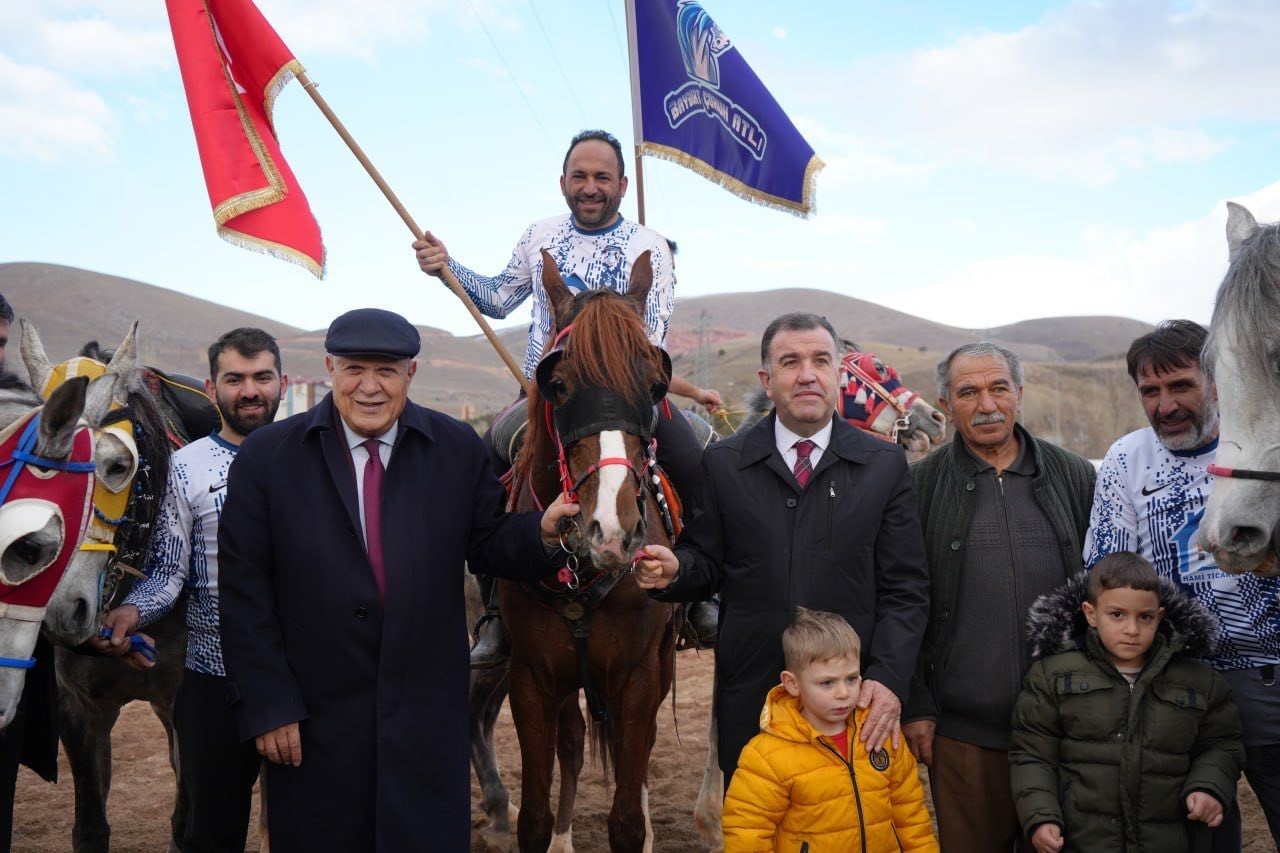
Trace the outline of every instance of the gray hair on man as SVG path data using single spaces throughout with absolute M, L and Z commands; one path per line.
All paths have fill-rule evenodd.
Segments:
M 957 357 L 995 357 L 1003 360 L 1011 375 L 1015 388 L 1022 388 L 1024 383 L 1024 372 L 1020 361 L 1015 353 L 994 343 L 985 341 L 962 345 L 956 348 L 944 359 L 937 364 L 935 376 L 939 399 L 949 400 L 950 367 Z

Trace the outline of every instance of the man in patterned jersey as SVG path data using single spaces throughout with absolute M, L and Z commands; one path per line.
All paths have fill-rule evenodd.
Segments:
M 1262 579 L 1252 575 L 1228 575 L 1217 568 L 1211 555 L 1193 544 L 1214 479 L 1205 468 L 1214 462 L 1218 441 L 1218 416 L 1215 390 L 1198 363 L 1207 332 L 1202 326 L 1187 320 L 1166 321 L 1133 343 L 1127 355 L 1128 372 L 1135 382 L 1151 427 L 1125 435 L 1110 448 L 1099 472 L 1083 559 L 1089 567 L 1110 553 L 1133 550 L 1151 562 L 1159 573 L 1174 580 L 1217 616 L 1221 623 L 1214 655 L 1209 661 L 1229 681 L 1243 721 L 1247 763 L 1246 774 L 1265 811 L 1273 838 L 1280 844 L 1280 689 L 1275 682 L 1280 660 L 1280 579 Z M 1214 851 L 1241 849 L 1239 804 L 1233 803 L 1221 828 L 1214 833 Z
M 530 224 L 518 242 L 505 271 L 493 277 L 481 276 L 451 258 L 442 242 L 430 233 L 412 244 L 422 271 L 439 277 L 446 264 L 482 313 L 501 320 L 532 295 L 534 302 L 524 366 L 525 377 L 531 377 L 553 330 L 553 314 L 541 285 L 543 249 L 550 254 L 571 291 L 609 288 L 625 294 L 634 261 L 648 250 L 654 275 L 643 317 L 651 342 L 663 347 L 674 302 L 675 280 L 671 244 L 656 231 L 624 219 L 618 211 L 628 185 L 620 142 L 608 132 L 588 129 L 572 138 L 563 162 L 560 187 L 570 212 Z M 686 500 L 691 499 L 702 448 L 684 418 L 659 416 L 657 421 L 658 459 Z M 478 638 L 472 653 L 472 667 L 483 668 L 502 664 L 506 658 L 506 639 L 499 622 L 491 579 L 480 577 L 482 593 L 490 606 L 477 629 Z M 698 388 L 683 378 L 672 377 L 670 392 L 696 401 L 714 412 L 723 402 L 715 390 Z M 523 423 L 524 408 L 518 401 L 499 415 L 485 440 L 493 447 L 493 437 L 514 434 L 513 418 Z M 715 636 L 716 609 L 704 604 L 691 611 L 690 618 L 700 638 L 709 639 Z M 500 472 L 511 463 L 509 459 L 494 458 Z
M 208 348 L 211 380 L 206 380 L 206 391 L 221 413 L 222 429 L 179 450 L 175 455 L 144 579 L 137 583 L 121 605 L 105 614 L 104 624 L 112 629 L 112 639 L 93 641 L 106 654 L 128 654 L 127 635 L 165 615 L 184 589 L 188 590 L 186 667 L 174 708 L 182 780 L 190 797 L 184 851 L 244 851 L 253 788 L 261 760 L 252 740 L 243 743 L 238 736 L 220 644 L 217 545 L 218 526 L 226 496 L 227 472 L 245 435 L 274 420 L 286 384 L 276 340 L 263 330 L 245 327 L 228 332 Z

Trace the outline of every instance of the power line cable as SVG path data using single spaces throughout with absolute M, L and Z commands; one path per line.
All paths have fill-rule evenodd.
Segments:
M 559 58 L 559 54 L 554 47 L 544 26 L 533 0 L 527 0 L 530 9 L 551 55 L 575 105 L 578 111 L 584 127 L 589 123 L 571 82 Z
M 498 57 L 501 61 L 521 98 L 526 105 L 547 142 L 551 143 L 551 137 L 540 117 L 525 93 L 512 69 L 495 40 L 486 26 L 482 17 L 471 0 L 467 0 L 468 5 L 476 16 L 482 30 L 485 34 Z
M 605 6 L 608 12 L 617 45 L 619 49 L 619 54 L 622 58 L 624 66 L 627 69 L 628 77 L 630 73 L 627 49 L 625 43 L 620 34 L 615 14 L 613 8 L 614 0 L 604 0 Z

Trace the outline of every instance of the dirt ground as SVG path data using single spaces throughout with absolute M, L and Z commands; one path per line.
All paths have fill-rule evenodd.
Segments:
M 655 851 L 669 853 L 705 850 L 693 828 L 692 809 L 700 784 L 704 763 L 713 660 L 711 654 L 686 652 L 677 659 L 676 721 L 672 717 L 670 696 L 658 717 L 658 735 L 650 772 L 650 799 Z M 125 708 L 113 733 L 114 764 L 109 816 L 112 827 L 112 850 L 121 853 L 155 853 L 167 847 L 173 788 L 162 728 L 147 705 L 135 702 Z M 70 773 L 63 757 L 58 785 L 49 785 L 23 767 L 18 783 L 12 849 L 21 853 L 61 853 L 69 849 L 75 801 Z M 608 850 L 606 820 L 612 795 L 589 760 L 580 783 L 573 834 L 574 848 L 585 853 Z M 509 711 L 504 707 L 498 723 L 498 748 L 503 775 L 516 803 L 519 797 L 519 753 Z M 1245 850 L 1254 853 L 1275 850 L 1258 804 L 1246 782 L 1241 784 L 1241 800 L 1244 811 Z M 487 822 L 478 809 L 479 791 L 473 780 L 474 851 L 514 849 L 514 836 L 501 840 L 484 828 Z M 257 851 L 256 807 L 247 850 Z

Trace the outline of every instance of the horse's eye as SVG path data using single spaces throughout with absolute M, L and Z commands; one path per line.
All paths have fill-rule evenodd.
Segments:
M 124 475 L 128 470 L 128 466 L 122 462 L 115 462 L 109 466 L 107 474 L 112 477 Z
M 555 394 L 560 395 L 568 392 L 567 385 L 561 378 L 554 378 L 551 383 L 551 388 Z

